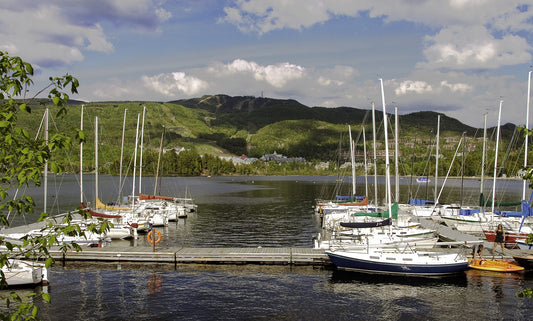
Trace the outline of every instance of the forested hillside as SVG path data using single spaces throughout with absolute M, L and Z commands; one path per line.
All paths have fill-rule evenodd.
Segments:
M 84 104 L 84 131 L 86 135 L 84 147 L 84 163 L 88 171 L 94 170 L 94 129 L 95 117 L 99 118 L 99 155 L 100 172 L 118 173 L 122 140 L 122 131 L 125 115 L 124 156 L 123 165 L 131 170 L 138 119 L 139 123 L 139 135 L 143 135 L 143 165 L 147 174 L 155 171 L 161 138 L 165 150 L 175 152 L 164 154 L 163 165 L 168 174 L 185 175 L 218 174 L 225 172 L 255 172 L 252 168 L 238 169 L 222 162 L 215 166 L 205 164 L 206 159 L 235 155 L 245 155 L 258 158 L 275 152 L 290 157 L 304 157 L 312 167 L 321 162 L 332 162 L 327 170 L 335 170 L 338 164 L 348 160 L 348 124 L 356 142 L 357 162 L 363 163 L 363 127 L 367 144 L 368 158 L 372 157 L 372 116 L 370 110 L 347 107 L 331 108 L 305 106 L 296 101 L 253 97 L 231 97 L 223 94 L 192 99 L 164 102 L 93 102 Z M 401 173 L 405 175 L 426 175 L 434 159 L 438 112 L 425 111 L 399 116 L 399 130 Z M 440 129 L 441 148 L 440 153 L 442 159 L 439 171 L 446 173 L 461 135 L 466 134 L 465 156 L 476 161 L 454 166 L 467 175 L 479 175 L 483 130 L 470 127 L 453 118 L 441 114 Z M 507 162 L 519 162 L 521 145 L 514 124 L 503 125 L 501 146 L 507 146 L 506 157 L 499 156 Z M 71 102 L 68 113 L 64 118 L 51 120 L 50 129 L 71 130 L 80 127 L 81 102 Z M 30 115 L 20 115 L 30 131 L 36 134 L 45 106 L 34 104 Z M 382 112 L 376 109 L 376 138 L 378 153 L 378 163 L 383 160 L 384 138 Z M 70 155 L 56 155 L 65 166 L 66 171 L 77 171 L 79 160 L 77 147 L 75 143 Z M 174 162 L 184 162 L 176 156 L 180 150 L 190 151 L 189 159 L 196 159 L 196 164 L 177 166 Z M 390 141 L 394 141 L 394 115 L 389 115 Z M 502 169 L 512 176 L 519 168 L 515 165 L 511 167 L 503 165 Z M 489 135 L 494 136 L 494 129 L 488 129 Z M 201 155 L 209 155 L 203 161 Z M 145 113 L 143 128 L 143 109 Z M 494 145 L 493 138 L 489 145 Z M 185 152 L 180 157 L 188 156 Z

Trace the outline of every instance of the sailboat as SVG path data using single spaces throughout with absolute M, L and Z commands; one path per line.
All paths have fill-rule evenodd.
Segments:
M 8 287 L 24 286 L 41 284 L 46 285 L 48 284 L 48 272 L 44 263 L 32 262 L 26 260 L 12 259 L 8 259 L 5 264 L 1 269 Z
M 492 214 L 491 219 L 489 222 L 482 224 L 483 232 L 488 242 L 494 242 L 496 236 L 495 229 L 498 224 L 502 224 L 505 230 L 505 238 L 504 242 L 509 245 L 515 247 L 517 240 L 526 239 L 530 233 L 533 233 L 533 229 L 529 226 L 522 226 L 526 218 L 531 216 L 531 206 L 530 208 L 531 200 L 528 204 L 525 200 L 522 200 L 522 220 L 518 220 L 514 217 L 504 217 L 500 215 L 496 215 L 495 206 L 495 197 L 496 187 L 497 169 L 498 151 L 500 131 L 501 111 L 503 102 L 501 99 L 500 101 L 498 123 L 496 140 L 495 157 L 495 161 L 493 183 L 492 200 L 491 204 L 492 208 Z
M 390 247 L 379 246 L 373 247 L 369 246 L 365 249 L 341 250 L 329 250 L 325 252 L 336 267 L 342 270 L 355 271 L 376 274 L 388 274 L 420 276 L 435 276 L 456 273 L 464 271 L 468 266 L 468 261 L 465 255 L 460 253 L 427 252 L 419 251 L 408 245 L 402 246 L 398 245 Z M 387 123 L 386 119 L 387 115 L 386 110 L 385 98 L 382 79 L 380 79 L 383 110 L 385 138 L 386 170 L 386 196 L 389 209 L 389 213 L 392 213 L 390 178 L 390 172 Z
M 323 214 L 327 214 L 328 212 L 335 211 L 337 212 L 344 211 L 352 207 L 363 206 L 368 205 L 368 196 L 356 196 L 356 186 L 355 163 L 355 158 L 354 143 L 352 139 L 351 128 L 349 124 L 348 129 L 349 135 L 350 153 L 351 173 L 352 189 L 351 194 L 347 196 L 343 195 L 336 195 L 334 200 L 329 200 L 317 199 L 315 207 L 318 213 Z M 340 178 L 337 182 L 343 182 Z

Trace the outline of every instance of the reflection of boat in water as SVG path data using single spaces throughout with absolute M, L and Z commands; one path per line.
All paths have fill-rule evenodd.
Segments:
M 516 272 L 524 270 L 524 267 L 519 265 L 514 261 L 506 260 L 492 260 L 476 259 L 472 260 L 468 266 L 475 269 L 482 270 L 500 272 Z
M 430 276 L 424 277 L 416 276 L 418 277 L 412 277 L 401 275 L 383 275 L 371 274 L 340 270 L 334 270 L 331 276 L 330 283 L 336 284 L 342 284 L 349 283 L 358 284 L 383 285 L 390 284 L 405 285 L 410 287 L 415 286 L 419 286 L 423 287 L 428 286 L 441 286 L 445 284 L 453 285 L 461 287 L 467 287 L 467 278 L 465 273 L 452 274 L 435 277 Z
M 418 177 L 416 180 L 417 183 L 429 183 L 430 181 L 430 179 L 429 178 L 425 176 L 420 176 L 422 177 Z

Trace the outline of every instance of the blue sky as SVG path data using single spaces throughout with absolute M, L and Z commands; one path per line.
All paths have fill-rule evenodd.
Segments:
M 35 91 L 46 85 L 46 78 L 70 73 L 80 80 L 80 93 L 72 98 L 90 101 L 123 100 L 167 101 L 212 94 L 247 95 L 297 100 L 308 106 L 370 108 L 372 101 L 380 111 L 382 107 L 379 78 L 383 78 L 388 113 L 397 105 L 400 115 L 423 110 L 441 112 L 476 127 L 483 127 L 483 115 L 487 112 L 489 126 L 497 123 L 499 100 L 503 99 L 502 123 L 526 124 L 528 74 L 533 63 L 533 0 L 385 0 L 377 1 L 331 0 L 238 0 L 234 1 L 196 0 L 90 0 L 0 0 L 0 49 L 32 63 L 37 70 Z

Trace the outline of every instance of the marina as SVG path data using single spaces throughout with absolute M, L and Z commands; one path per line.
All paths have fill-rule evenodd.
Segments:
M 461 320 L 465 314 L 477 316 L 481 319 L 501 319 L 528 320 L 533 310 L 533 301 L 516 298 L 516 292 L 526 287 L 533 288 L 533 276 L 530 270 L 503 274 L 496 272 L 469 269 L 456 275 L 436 278 L 404 277 L 343 272 L 332 266 L 323 250 L 313 248 L 313 240 L 321 230 L 319 217 L 313 210 L 314 197 L 320 193 L 324 185 L 335 184 L 330 177 L 219 177 L 215 178 L 166 178 L 162 188 L 176 188 L 177 183 L 188 187 L 198 206 L 198 211 L 163 227 L 155 227 L 162 234 L 154 253 L 145 233 L 140 233 L 137 239 L 113 240 L 102 247 L 83 246 L 83 251 L 63 253 L 54 248 L 51 252 L 56 261 L 49 270 L 47 291 L 51 294 L 51 303 L 34 301 L 41 309 L 40 317 L 44 320 L 71 319 L 95 320 L 114 319 L 164 320 L 169 319 L 292 319 L 323 320 L 360 319 Z M 423 227 L 434 229 L 448 242 L 472 242 L 478 239 L 424 218 L 417 218 Z M 64 201 L 74 200 L 61 206 L 77 206 L 74 180 L 60 190 Z M 111 188 L 103 191 L 103 195 L 112 194 L 114 178 L 102 176 L 103 186 Z M 497 248 L 495 259 L 511 259 L 518 250 L 506 250 L 503 256 Z M 37 226 L 20 222 L 12 227 L 12 231 L 24 231 Z M 484 257 L 491 258 L 492 243 L 486 243 Z M 471 248 L 463 247 L 464 255 L 471 255 Z

